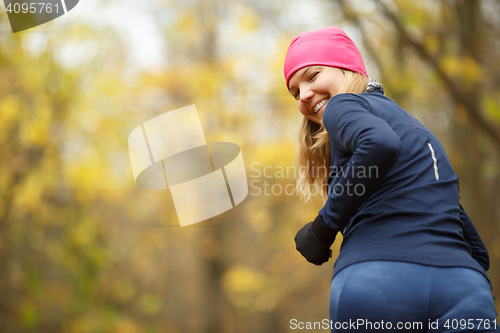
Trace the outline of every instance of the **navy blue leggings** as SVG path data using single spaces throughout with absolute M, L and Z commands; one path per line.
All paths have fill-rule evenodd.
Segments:
M 330 296 L 330 320 L 331 332 L 427 332 L 500 332 L 490 284 L 482 274 L 472 269 L 460 267 L 437 267 L 394 261 L 367 261 L 348 266 L 338 273 L 332 281 Z

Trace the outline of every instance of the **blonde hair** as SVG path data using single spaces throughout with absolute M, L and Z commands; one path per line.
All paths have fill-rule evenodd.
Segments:
M 304 116 L 299 132 L 297 151 L 297 160 L 299 168 L 299 176 L 297 180 L 296 189 L 302 199 L 306 202 L 310 201 L 311 197 L 320 193 L 324 203 L 328 197 L 327 188 L 327 183 L 329 175 L 331 159 L 331 154 L 329 138 L 324 126 L 314 122 Z M 342 69 L 345 75 L 343 84 L 338 93 L 348 93 L 359 94 L 364 92 L 368 85 L 368 78 L 362 74 L 348 70 Z

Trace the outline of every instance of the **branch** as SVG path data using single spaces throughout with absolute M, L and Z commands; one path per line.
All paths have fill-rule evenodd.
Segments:
M 480 105 L 479 105 L 475 99 L 467 98 L 467 94 L 465 90 L 461 89 L 443 70 L 438 63 L 422 43 L 418 41 L 410 35 L 396 15 L 392 12 L 379 0 L 375 0 L 376 2 L 381 8 L 385 16 L 392 21 L 396 29 L 404 42 L 414 48 L 420 57 L 430 65 L 436 72 L 442 81 L 452 97 L 457 103 L 462 105 L 466 110 L 473 123 L 482 129 L 491 139 L 500 152 L 500 131 L 487 120 L 483 117 Z
M 366 29 L 363 28 L 362 23 L 357 14 L 353 9 L 346 5 L 345 0 L 337 0 L 343 12 L 343 17 L 351 22 L 358 27 L 361 33 L 362 41 L 365 49 L 369 55 L 375 62 L 380 70 L 380 73 L 382 76 L 381 80 L 377 79 L 379 82 L 383 82 L 384 86 L 387 90 L 394 90 L 391 83 L 388 79 L 384 79 L 384 74 L 385 72 L 383 64 L 380 57 L 373 46 L 368 37 L 369 34 L 366 33 Z

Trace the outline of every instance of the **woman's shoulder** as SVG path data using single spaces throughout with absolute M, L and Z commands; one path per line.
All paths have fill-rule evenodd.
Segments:
M 403 111 L 404 109 L 396 102 L 390 98 L 379 92 L 365 92 L 360 94 L 350 94 L 352 93 L 339 94 L 332 98 L 333 102 L 332 104 L 343 105 L 347 106 L 351 103 L 362 106 L 366 108 L 373 113 L 375 111 L 378 109 L 397 109 Z
M 364 104 L 377 101 L 382 102 L 388 103 L 392 103 L 396 104 L 397 103 L 383 94 L 378 92 L 366 92 L 359 94 L 347 93 L 343 93 L 335 95 L 331 100 L 332 104 L 345 104 L 342 102 L 349 102 L 362 103 Z
M 409 124 L 410 121 L 414 122 L 410 114 L 394 101 L 381 93 L 375 92 L 366 92 L 368 93 L 356 94 L 347 93 L 334 96 L 329 102 L 323 116 L 323 122 L 328 123 L 336 122 L 350 114 L 362 112 L 367 112 L 389 123 Z
M 334 112 L 350 111 L 356 109 L 363 109 L 372 113 L 374 109 L 378 108 L 380 105 L 390 103 L 395 103 L 391 100 L 380 93 L 372 92 L 367 93 L 356 94 L 348 93 L 344 93 L 338 94 L 331 98 L 327 106 L 330 110 L 329 112 L 336 113 Z

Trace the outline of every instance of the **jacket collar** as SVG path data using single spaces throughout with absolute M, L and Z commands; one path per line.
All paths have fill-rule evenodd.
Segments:
M 379 93 L 384 94 L 384 89 L 382 85 L 375 80 L 371 78 L 369 78 L 368 86 L 364 92 L 364 93 L 375 92 Z

